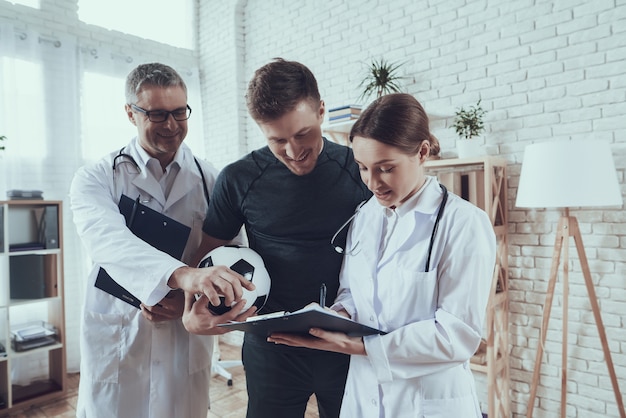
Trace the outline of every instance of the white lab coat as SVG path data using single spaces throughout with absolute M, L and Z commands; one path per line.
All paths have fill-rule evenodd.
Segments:
M 76 416 L 94 418 L 127 417 L 174 418 L 207 417 L 211 359 L 214 337 L 188 334 L 180 320 L 153 323 L 144 319 L 138 309 L 93 286 L 100 265 L 119 283 L 147 305 L 153 306 L 168 293 L 167 281 L 172 272 L 185 264 L 146 244 L 127 229 L 117 206 L 122 193 L 134 199 L 140 196 L 142 203 L 192 228 L 182 260 L 187 262 L 200 243 L 203 223 L 207 208 L 201 177 L 190 149 L 183 143 L 175 157 L 181 167 L 167 201 L 159 184 L 146 167 L 149 156 L 139 147 L 136 138 L 123 151 L 133 156 L 141 169 L 140 174 L 127 159 L 118 160 L 114 181 L 112 167 L 117 151 L 94 164 L 81 168 L 74 177 L 70 191 L 71 206 L 77 231 L 95 265 L 88 278 L 81 322 L 81 375 Z M 208 163 L 199 159 L 210 192 L 215 184 L 216 170 Z
M 443 192 L 434 177 L 427 177 L 427 183 L 419 193 L 412 208 L 400 216 L 383 257 L 379 260 L 384 208 L 373 198 L 361 208 L 351 227 L 347 243 L 336 306 L 343 306 L 356 321 L 386 331 L 388 335 L 364 337 L 367 356 L 352 355 L 340 417 L 351 418 L 392 418 L 413 417 L 436 418 L 481 417 L 468 360 L 479 346 L 495 262 L 495 236 L 488 217 L 484 212 L 450 192 L 432 252 L 430 273 L 424 271 L 432 229 Z

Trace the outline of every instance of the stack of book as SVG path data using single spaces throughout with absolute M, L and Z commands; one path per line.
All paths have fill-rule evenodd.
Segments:
M 330 109 L 329 109 L 328 113 L 329 123 L 335 123 L 342 122 L 350 120 L 357 119 L 361 113 L 361 109 L 362 109 L 360 105 L 346 105 Z

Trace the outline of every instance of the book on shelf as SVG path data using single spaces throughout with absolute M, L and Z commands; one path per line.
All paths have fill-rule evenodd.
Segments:
M 359 115 L 355 115 L 347 114 L 348 115 L 344 115 L 332 117 L 329 116 L 329 121 L 330 123 L 334 123 L 341 122 L 349 120 L 354 120 L 358 119 Z
M 268 336 L 273 333 L 277 332 L 303 334 L 308 334 L 310 328 L 314 327 L 332 331 L 343 332 L 351 336 L 363 336 L 377 334 L 385 335 L 385 332 L 354 321 L 338 314 L 338 313 L 327 308 L 322 308 L 318 303 L 311 303 L 303 308 L 293 312 L 285 312 L 281 311 L 249 317 L 246 321 L 238 322 L 230 322 L 218 325 L 221 327 L 249 332 L 263 336 Z
M 350 105 L 345 105 L 333 108 L 328 109 L 329 114 L 332 113 L 338 114 L 343 113 L 360 112 L 363 106 L 354 104 L 348 104 Z
M 357 105 L 346 105 L 339 107 L 329 109 L 328 114 L 328 119 L 330 123 L 342 122 L 349 120 L 358 119 L 361 113 L 361 106 Z

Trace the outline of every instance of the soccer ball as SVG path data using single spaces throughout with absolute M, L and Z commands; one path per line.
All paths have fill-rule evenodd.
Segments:
M 252 306 L 256 306 L 258 311 L 263 307 L 269 294 L 271 282 L 263 261 L 259 254 L 250 248 L 239 246 L 222 246 L 214 249 L 204 256 L 198 266 L 201 268 L 222 265 L 228 266 L 232 270 L 240 274 L 250 281 L 254 283 L 255 289 L 251 291 L 243 288 L 243 298 L 247 300 L 243 312 Z M 211 312 L 217 315 L 221 315 L 231 310 L 231 306 L 226 306 L 224 302 L 225 298 L 220 296 L 221 304 L 216 306 L 209 303 L 208 308 Z

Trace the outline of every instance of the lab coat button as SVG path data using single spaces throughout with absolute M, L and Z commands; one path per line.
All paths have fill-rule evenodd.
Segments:
M 369 320 L 371 321 L 369 322 L 373 322 L 374 320 L 374 316 L 370 316 Z

